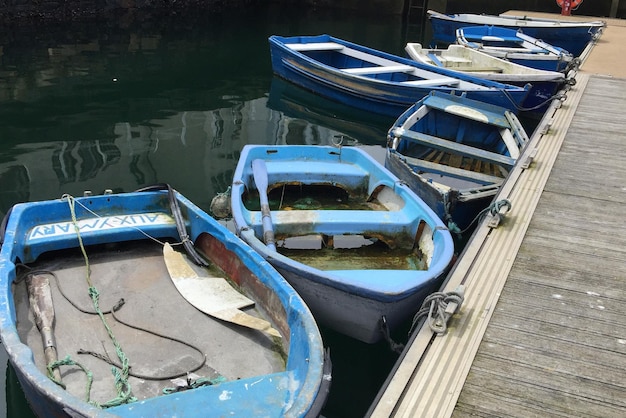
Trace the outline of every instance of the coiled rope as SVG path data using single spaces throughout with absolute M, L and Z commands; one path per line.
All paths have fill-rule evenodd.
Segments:
M 453 292 L 436 292 L 430 295 L 424 300 L 420 309 L 414 316 L 411 327 L 409 331 L 409 336 L 413 331 L 417 324 L 423 317 L 427 317 L 428 324 L 431 330 L 438 334 L 444 334 L 447 330 L 447 325 L 449 318 L 459 310 L 464 299 L 464 288 L 460 287 Z

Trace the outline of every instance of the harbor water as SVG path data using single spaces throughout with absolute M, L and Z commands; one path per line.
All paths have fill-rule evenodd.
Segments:
M 78 197 L 88 190 L 97 195 L 109 189 L 115 192 L 129 192 L 154 183 L 168 183 L 208 212 L 214 196 L 227 190 L 242 147 L 247 144 L 362 145 L 378 159 L 383 155 L 386 130 L 394 120 L 347 108 L 304 91 L 272 77 L 267 38 L 273 34 L 285 35 L 328 34 L 402 56 L 406 41 L 429 42 L 429 27 L 417 27 L 421 39 L 407 38 L 409 32 L 402 16 L 357 15 L 353 12 L 308 10 L 301 7 L 288 8 L 266 3 L 235 13 L 210 13 L 178 14 L 165 18 L 130 16 L 125 19 L 58 25 L 51 24 L 0 29 L 0 215 L 4 216 L 14 203 L 58 198 L 67 193 Z M 385 343 L 366 345 L 323 329 L 324 342 L 330 347 L 333 364 L 333 380 L 330 396 L 323 412 L 325 417 L 363 417 L 398 356 Z M 32 416 L 2 347 L 0 361 L 6 379 L 0 402 L 0 418 Z

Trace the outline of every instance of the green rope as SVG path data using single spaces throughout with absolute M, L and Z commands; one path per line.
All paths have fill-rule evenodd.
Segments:
M 86 281 L 88 285 L 88 292 L 96 312 L 100 318 L 109 336 L 115 347 L 117 355 L 122 365 L 121 369 L 116 367 L 112 367 L 111 371 L 114 377 L 115 386 L 117 390 L 118 396 L 104 403 L 100 404 L 93 402 L 91 403 L 102 408 L 107 408 L 133 402 L 137 400 L 132 394 L 130 383 L 128 381 L 130 369 L 129 361 L 109 326 L 105 317 L 99 306 L 99 294 L 97 290 L 93 285 L 91 279 L 91 270 L 88 257 L 82 239 L 75 212 L 75 199 L 69 195 L 64 195 L 67 199 L 75 231 L 78 238 L 80 248 L 85 260 L 86 270 Z M 90 390 L 91 384 L 87 390 Z
M 54 369 L 58 368 L 63 365 L 76 366 L 80 368 L 86 375 L 88 380 L 87 385 L 85 397 L 86 401 L 87 402 L 91 403 L 90 398 L 90 393 L 93 381 L 93 374 L 88 370 L 81 364 L 71 359 L 69 355 L 64 358 L 64 359 L 51 362 L 47 365 L 48 376 L 51 380 L 64 389 L 67 387 L 62 383 L 54 378 Z

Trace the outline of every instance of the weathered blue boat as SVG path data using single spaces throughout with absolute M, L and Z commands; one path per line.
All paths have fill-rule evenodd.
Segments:
M 545 42 L 530 36 L 521 31 L 489 25 L 462 27 L 456 30 L 456 42 L 461 45 L 481 51 L 498 58 L 506 59 L 512 62 L 534 68 L 549 71 L 559 71 L 566 72 L 577 67 L 577 63 L 571 53 L 561 48 L 553 46 Z
M 110 417 L 291 416 L 317 416 L 329 390 L 330 372 L 318 328 L 307 306 L 276 270 L 231 232 L 173 189 L 72 198 L 68 195 L 55 200 L 17 204 L 12 209 L 6 223 L 0 255 L 0 336 L 28 401 L 37 416 Z M 171 248 L 186 247 L 189 256 Z
M 515 112 L 528 94 L 528 88 L 509 85 L 481 79 L 442 68 L 436 68 L 401 57 L 359 45 L 327 35 L 284 37 L 274 35 L 269 38 L 272 67 L 276 75 L 318 94 L 357 108 L 390 116 L 395 118 L 410 106 L 433 90 L 445 92 L 465 92 L 468 97 L 508 108 Z
M 597 40 L 606 26 L 606 22 L 598 20 L 592 21 L 580 21 L 540 18 L 524 16 L 473 14 L 464 13 L 456 14 L 444 14 L 428 9 L 427 14 L 432 27 L 434 43 L 453 44 L 456 40 L 456 30 L 462 27 L 487 25 L 496 26 L 517 30 L 521 29 L 525 34 L 568 51 L 575 57 L 580 56 L 588 44 Z
M 233 221 L 238 235 L 275 267 L 287 279 L 303 298 L 320 324 L 365 343 L 376 343 L 385 337 L 385 329 L 392 333 L 418 310 L 424 298 L 439 287 L 453 256 L 453 242 L 449 231 L 431 209 L 404 184 L 362 149 L 354 147 L 310 146 L 260 146 L 247 145 L 243 148 L 233 179 L 231 197 Z
M 518 158 L 528 138 L 517 117 L 506 109 L 458 96 L 434 92 L 410 108 L 396 121 L 389 131 L 385 166 L 412 189 L 419 196 L 455 231 L 467 229 L 477 215 L 490 204 L 499 188 Z

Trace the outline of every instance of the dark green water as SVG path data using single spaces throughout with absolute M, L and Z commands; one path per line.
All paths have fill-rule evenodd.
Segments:
M 272 77 L 267 38 L 273 34 L 286 35 L 329 34 L 402 56 L 406 41 L 417 41 L 414 30 L 409 40 L 401 16 L 359 16 L 349 12 L 305 10 L 301 7 L 287 9 L 274 5 L 264 5 L 252 10 L 238 10 L 218 15 L 202 14 L 157 19 L 148 17 L 56 27 L 42 26 L 0 30 L 0 216 L 17 202 L 59 198 L 62 194 L 82 195 L 86 189 L 98 194 L 105 190 L 130 191 L 155 183 L 167 182 L 208 212 L 212 197 L 228 188 L 242 147 L 247 144 L 362 144 L 380 160 L 390 119 L 356 111 L 307 93 Z M 384 344 L 366 345 L 326 330 L 321 330 L 333 360 L 333 383 L 324 414 L 327 418 L 363 417 L 398 357 Z M 32 417 L 15 377 L 9 367 L 0 401 L 0 417 Z M 1 374 L 8 364 L 3 347 L 0 351 Z M 421 26 L 420 37 L 429 42 L 429 27 Z
M 290 35 L 327 33 L 400 55 L 406 41 L 401 17 L 356 16 L 347 12 L 306 11 L 301 8 L 286 10 L 269 5 L 218 15 L 175 16 L 164 20 L 147 18 L 73 25 L 69 28 L 43 26 L 0 31 L 0 216 L 17 202 L 58 198 L 63 194 L 82 195 L 86 189 L 98 194 L 105 190 L 130 191 L 158 182 L 167 182 L 208 212 L 212 197 L 228 188 L 241 148 L 246 144 L 325 144 L 338 143 L 370 145 L 373 152 L 382 150 L 386 131 L 392 120 L 351 110 L 319 98 L 272 79 L 267 39 L 271 34 Z M 325 343 L 330 346 L 334 366 L 332 391 L 324 412 L 327 417 L 362 417 L 397 358 L 384 344 L 369 347 L 323 329 Z M 8 369 L 0 401 L 0 417 L 32 417 L 14 374 Z M 3 371 L 7 365 L 6 351 L 0 349 L 0 362 Z

